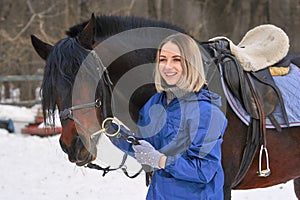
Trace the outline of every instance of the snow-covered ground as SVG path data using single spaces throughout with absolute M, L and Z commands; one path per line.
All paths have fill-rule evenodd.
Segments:
M 133 200 L 139 200 L 144 199 L 147 191 L 143 174 L 134 179 L 129 179 L 123 174 L 121 170 L 110 172 L 105 177 L 98 171 L 81 167 L 77 167 L 73 164 L 69 162 L 66 156 L 62 151 L 58 142 L 59 136 L 45 137 L 32 136 L 23 134 L 19 131 L 26 123 L 33 120 L 38 108 L 38 105 L 30 109 L 11 106 L 6 106 L 0 105 L 0 119 L 6 118 L 10 118 L 15 121 L 16 133 L 10 134 L 6 131 L 0 128 L 0 200 L 68 200 L 66 199 L 75 200 L 112 200 L 116 199 Z M 291 181 L 287 183 L 263 189 L 257 189 L 233 191 L 233 200 L 295 200 L 297 199 L 293 191 L 293 185 Z M 120 153 L 109 144 L 103 137 L 99 145 L 101 157 L 96 161 L 102 164 L 112 164 L 116 166 L 121 159 Z M 133 173 L 138 169 L 138 165 L 131 159 L 128 165 L 128 171 Z M 115 153 L 107 153 L 112 150 Z M 116 159 L 112 160 L 112 154 Z

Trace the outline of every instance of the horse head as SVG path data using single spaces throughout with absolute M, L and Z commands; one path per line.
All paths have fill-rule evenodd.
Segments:
M 91 138 L 91 134 L 100 129 L 98 121 L 103 111 L 101 105 L 105 105 L 106 99 L 95 99 L 95 96 L 104 96 L 98 92 L 95 94 L 96 87 L 100 87 L 102 92 L 107 91 L 107 87 L 103 86 L 104 82 L 100 78 L 103 68 L 98 71 L 92 71 L 89 69 L 96 65 L 97 60 L 89 53 L 91 53 L 95 31 L 95 18 L 93 15 L 90 21 L 77 38 L 66 38 L 59 41 L 53 46 L 44 42 L 32 35 L 32 44 L 40 57 L 46 61 L 44 76 L 41 89 L 44 118 L 48 116 L 53 120 L 56 106 L 60 113 L 60 118 L 62 126 L 62 131 L 60 139 L 60 145 L 64 152 L 68 154 L 69 160 L 80 166 L 90 162 L 96 158 L 96 145 L 98 137 Z M 91 86 L 95 88 L 91 90 Z

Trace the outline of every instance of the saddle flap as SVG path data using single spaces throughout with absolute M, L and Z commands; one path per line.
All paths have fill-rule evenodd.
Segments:
M 230 57 L 225 57 L 222 62 L 222 70 L 224 79 L 228 87 L 235 97 L 242 103 L 240 83 L 239 77 L 239 73 L 232 60 Z
M 256 72 L 245 72 L 249 74 L 248 78 L 249 78 L 251 83 L 251 87 L 253 87 L 254 93 L 261 106 L 264 116 L 267 116 L 271 114 L 275 109 L 278 103 L 278 96 L 273 86 L 275 86 L 275 83 L 268 69 L 267 68 Z
M 243 71 L 237 60 L 232 56 L 225 56 L 222 60 L 222 64 L 223 76 L 226 83 L 228 87 L 233 94 L 240 102 L 251 117 L 258 119 L 260 118 L 259 109 L 261 109 L 264 116 L 268 116 L 273 112 L 277 105 L 278 101 L 278 95 L 273 87 L 275 83 L 268 69 L 264 69 L 256 72 L 249 72 Z

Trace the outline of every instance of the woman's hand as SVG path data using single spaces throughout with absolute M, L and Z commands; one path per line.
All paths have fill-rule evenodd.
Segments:
M 166 157 L 166 156 L 155 149 L 151 144 L 144 140 L 139 140 L 139 143 L 141 143 L 137 145 L 133 145 L 132 147 L 135 152 L 135 157 L 136 159 L 139 163 L 151 166 L 155 168 L 164 168 Z

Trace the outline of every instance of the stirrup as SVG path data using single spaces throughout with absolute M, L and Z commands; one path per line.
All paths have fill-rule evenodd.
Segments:
M 261 145 L 261 147 L 259 155 L 259 171 L 257 172 L 257 176 L 260 177 L 268 177 L 271 173 L 271 171 L 269 167 L 269 161 L 268 152 L 266 147 L 263 146 L 265 145 Z M 262 156 L 264 150 L 266 157 L 266 164 L 267 168 L 263 170 L 261 169 L 262 161 Z

